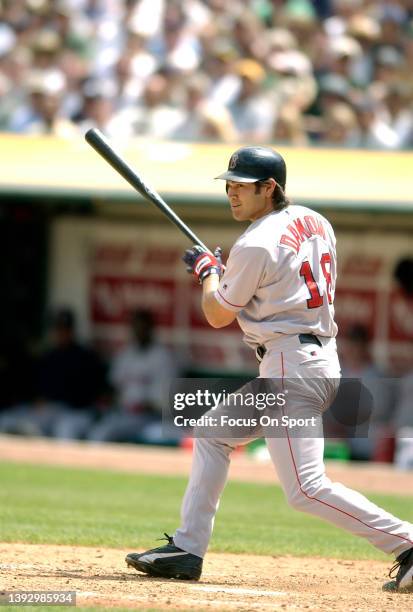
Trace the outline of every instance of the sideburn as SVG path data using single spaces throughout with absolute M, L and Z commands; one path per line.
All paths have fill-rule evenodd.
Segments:
M 283 190 L 277 183 L 273 193 L 273 197 L 272 198 L 274 210 L 280 210 L 288 206 L 290 203 Z M 259 194 L 264 183 L 259 181 L 255 183 L 255 189 L 254 193 Z

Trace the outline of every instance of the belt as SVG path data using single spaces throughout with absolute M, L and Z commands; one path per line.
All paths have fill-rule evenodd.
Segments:
M 322 344 L 318 337 L 313 334 L 307 333 L 303 333 L 298 335 L 299 342 L 302 344 L 316 344 L 320 347 L 322 347 Z M 259 345 L 256 350 L 256 356 L 259 362 L 261 362 L 264 356 L 267 351 L 265 345 Z
M 318 337 L 312 334 L 309 334 L 305 333 L 303 334 L 299 334 L 298 338 L 301 344 L 316 344 L 320 347 L 322 347 L 322 344 Z

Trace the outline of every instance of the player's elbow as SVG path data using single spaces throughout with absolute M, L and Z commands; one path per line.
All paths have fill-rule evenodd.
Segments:
M 214 328 L 222 328 L 232 323 L 236 316 L 236 313 L 228 310 L 219 304 L 212 293 L 204 295 L 202 302 L 202 309 L 208 323 Z
M 225 309 L 215 302 L 215 304 L 207 303 L 203 305 L 203 311 L 206 319 L 210 326 L 217 329 L 230 325 L 234 320 L 236 315 L 232 312 Z
M 227 321 L 211 316 L 205 315 L 208 322 L 210 326 L 216 329 L 222 328 L 230 324 L 230 322 L 225 322 Z

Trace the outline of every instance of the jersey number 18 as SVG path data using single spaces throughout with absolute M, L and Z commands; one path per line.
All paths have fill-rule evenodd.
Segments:
M 309 261 L 304 261 L 300 268 L 300 276 L 303 277 L 311 297 L 307 301 L 307 307 L 312 309 L 320 307 L 323 305 L 324 297 L 320 292 L 319 288 L 315 280 L 313 272 Z M 326 282 L 326 291 L 328 303 L 332 305 L 331 286 L 331 274 L 330 270 L 331 262 L 331 257 L 329 253 L 324 253 L 321 257 L 320 262 L 320 266 Z

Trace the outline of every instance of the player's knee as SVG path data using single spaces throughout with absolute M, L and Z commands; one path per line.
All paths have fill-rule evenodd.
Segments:
M 320 481 L 318 479 L 304 484 L 298 485 L 290 492 L 287 498 L 289 505 L 297 511 L 307 512 L 311 512 L 313 504 L 318 502 L 316 500 L 322 486 Z
M 306 496 L 303 491 L 298 487 L 293 493 L 288 496 L 287 500 L 289 505 L 294 509 L 298 511 L 304 511 L 308 510 L 308 501 Z

